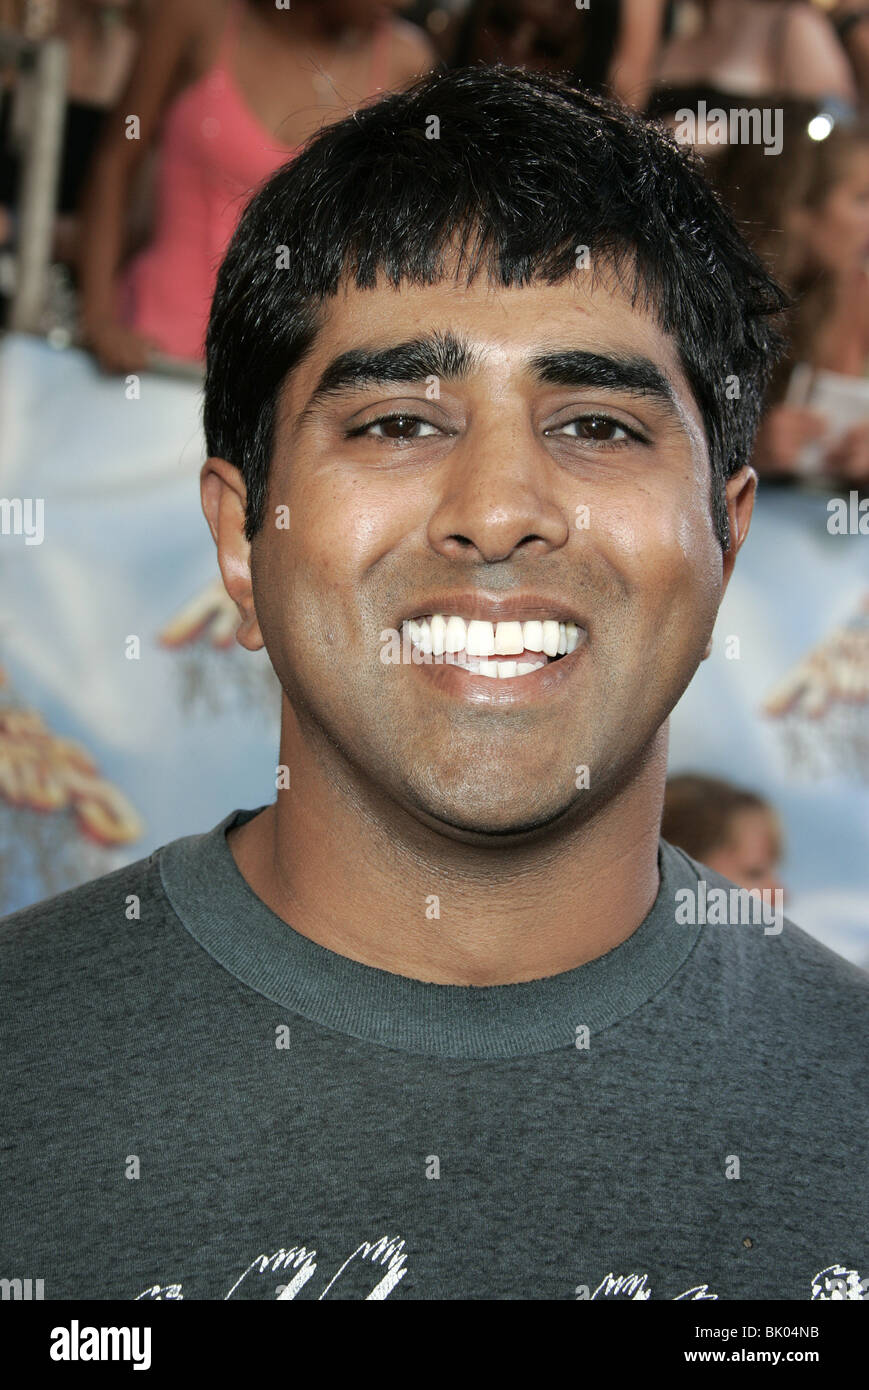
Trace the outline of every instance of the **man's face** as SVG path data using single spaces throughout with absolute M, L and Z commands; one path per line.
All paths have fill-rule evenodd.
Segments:
M 310 356 L 290 375 L 279 398 L 265 525 L 252 544 L 253 593 L 259 629 L 304 736 L 339 750 L 356 775 L 417 817 L 449 834 L 516 832 L 587 813 L 639 766 L 705 652 L 727 572 L 710 513 L 710 473 L 701 416 L 679 367 L 674 343 L 614 285 L 587 286 L 587 271 L 560 285 L 504 289 L 485 282 L 364 290 L 346 286 L 328 305 Z M 499 615 L 514 622 L 575 621 L 576 649 L 536 671 L 502 679 L 440 662 L 382 661 L 389 631 L 432 613 L 481 620 Z M 379 352 L 447 334 L 464 349 L 462 369 L 454 372 L 457 354 L 399 372 L 404 379 L 372 380 L 370 360 L 356 359 L 356 381 L 333 369 L 330 389 L 311 400 L 328 366 L 348 351 Z M 289 530 L 275 522 L 280 507 L 289 507 Z

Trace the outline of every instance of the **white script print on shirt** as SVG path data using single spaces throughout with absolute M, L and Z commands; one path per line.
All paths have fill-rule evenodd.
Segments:
M 869 1278 L 861 1278 L 857 1271 L 836 1263 L 821 1270 L 811 1279 L 811 1300 L 830 1301 L 848 1299 L 869 1300 Z M 647 1273 L 616 1275 L 611 1272 L 606 1275 L 592 1292 L 583 1284 L 576 1289 L 577 1301 L 588 1299 L 613 1298 L 631 1301 L 645 1301 L 653 1296 Z M 674 1296 L 673 1301 L 718 1300 L 719 1294 L 709 1291 L 708 1285 L 704 1283 L 688 1289 Z
M 346 1285 L 351 1281 L 360 1299 L 367 1301 L 381 1301 L 387 1298 L 407 1272 L 403 1238 L 385 1236 L 374 1242 L 363 1241 L 334 1273 L 317 1298 L 324 1299 L 339 1279 Z M 256 1256 L 226 1293 L 222 1295 L 224 1300 L 231 1298 L 247 1279 L 265 1277 L 270 1284 L 276 1275 L 290 1273 L 288 1282 L 276 1285 L 274 1296 L 277 1300 L 293 1300 L 317 1271 L 317 1251 L 301 1245 Z M 165 1300 L 183 1298 L 182 1284 L 152 1285 L 135 1298 Z
M 345 1293 L 355 1290 L 356 1296 L 367 1301 L 381 1301 L 387 1298 L 408 1272 L 404 1239 L 384 1236 L 373 1242 L 362 1241 L 325 1284 L 318 1296 L 320 1300 L 326 1297 L 337 1282 L 343 1279 Z M 274 1286 L 274 1297 L 278 1300 L 292 1300 L 317 1272 L 317 1251 L 300 1245 L 257 1255 L 222 1297 L 229 1300 L 246 1280 L 265 1280 L 267 1288 L 276 1275 L 290 1274 L 288 1281 Z M 856 1270 L 835 1262 L 812 1276 L 810 1296 L 812 1300 L 869 1299 L 869 1278 L 862 1279 Z M 617 1298 L 643 1302 L 653 1297 L 648 1273 L 617 1275 L 609 1272 L 591 1293 L 584 1284 L 576 1289 L 577 1299 Z M 183 1300 L 182 1283 L 152 1285 L 137 1295 L 136 1299 Z M 677 1294 L 672 1301 L 718 1300 L 719 1296 L 704 1282 Z

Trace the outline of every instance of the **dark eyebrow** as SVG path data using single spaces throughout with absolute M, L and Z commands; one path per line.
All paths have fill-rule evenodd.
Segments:
M 451 333 L 435 332 L 426 336 L 377 349 L 358 348 L 347 351 L 337 356 L 325 367 L 315 388 L 295 422 L 297 431 L 326 398 L 354 388 L 419 383 L 431 375 L 443 380 L 459 380 L 465 378 L 478 361 L 478 354 L 467 344 Z
M 379 349 L 357 348 L 340 354 L 327 365 L 295 424 L 297 431 L 327 398 L 355 388 L 420 383 L 430 376 L 453 381 L 464 379 L 480 363 L 480 354 L 452 333 L 436 333 Z M 580 387 L 596 387 L 657 398 L 674 416 L 679 417 L 674 390 L 668 379 L 649 357 L 604 354 L 575 349 L 556 349 L 528 357 L 527 368 L 540 381 L 547 384 Z
M 530 370 L 539 380 L 548 384 L 581 387 L 596 387 L 656 398 L 678 417 L 675 392 L 669 379 L 650 359 L 643 356 L 628 356 L 620 354 L 603 354 L 571 349 L 565 349 L 538 354 L 530 358 L 528 364 Z

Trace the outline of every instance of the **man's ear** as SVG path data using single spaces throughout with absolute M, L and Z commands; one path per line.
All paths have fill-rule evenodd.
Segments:
M 208 457 L 200 472 L 200 487 L 202 508 L 216 545 L 219 566 L 225 589 L 239 611 L 241 621 L 236 633 L 236 641 L 249 650 L 259 650 L 264 644 L 254 608 L 251 574 L 250 544 L 245 535 L 246 487 L 239 469 L 223 458 Z
M 723 564 L 721 598 L 723 599 L 732 574 L 737 554 L 747 536 L 753 511 L 757 485 L 757 474 L 751 466 L 745 465 L 728 480 L 725 489 L 725 501 L 729 525 L 730 542 L 723 554 Z M 703 655 L 704 660 L 710 655 L 712 648 L 711 638 Z
M 737 554 L 748 535 L 754 504 L 758 479 L 755 471 L 749 465 L 745 465 L 727 481 L 725 489 L 725 499 L 729 525 L 730 542 L 723 556 L 722 599 L 730 580 Z

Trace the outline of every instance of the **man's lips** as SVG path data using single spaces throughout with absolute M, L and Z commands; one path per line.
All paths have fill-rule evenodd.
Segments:
M 469 670 L 465 653 L 447 654 L 438 658 L 426 656 L 418 663 L 414 660 L 409 668 L 413 678 L 420 680 L 442 695 L 482 707 L 503 709 L 537 704 L 555 696 L 572 677 L 573 671 L 587 659 L 585 633 L 570 653 L 552 659 L 543 657 L 544 664 L 538 664 L 539 654 L 527 651 L 521 655 L 537 659 L 532 663 L 521 663 L 514 658 L 502 667 L 499 658 L 497 674 L 492 669 L 496 663 L 492 661 L 471 662 Z

